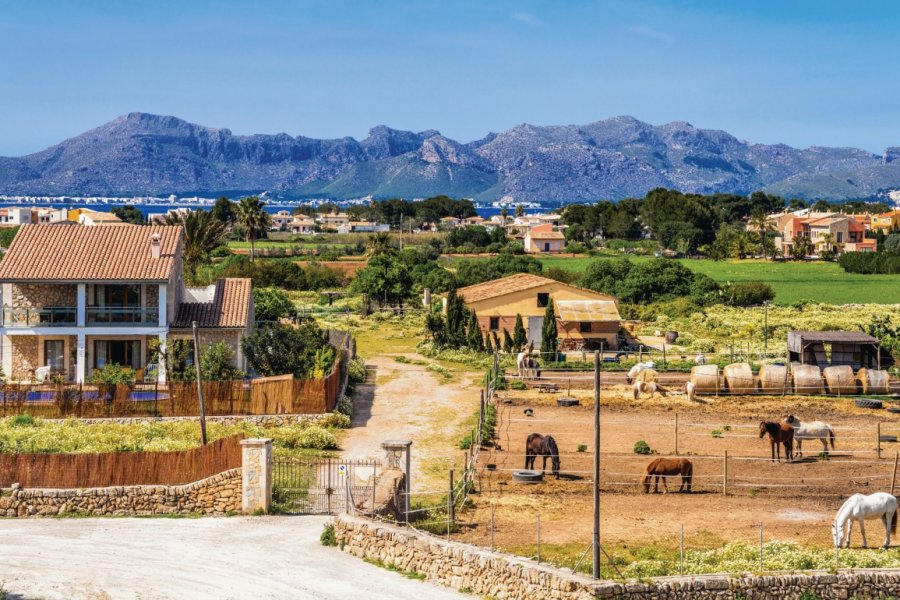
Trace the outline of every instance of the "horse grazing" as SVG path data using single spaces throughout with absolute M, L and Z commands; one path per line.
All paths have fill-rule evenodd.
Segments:
M 517 365 L 519 376 L 522 378 L 535 378 L 539 377 L 539 363 L 537 359 L 533 357 L 527 352 L 520 352 L 517 356 Z
M 658 493 L 658 484 L 661 477 L 664 485 L 665 493 L 668 493 L 667 482 L 667 478 L 671 476 L 682 476 L 681 484 L 679 488 L 679 492 L 691 492 L 693 468 L 692 464 L 689 460 L 682 458 L 657 458 L 650 462 L 645 469 L 641 482 L 644 493 L 649 493 L 652 479 L 654 486 L 654 493 Z
M 779 443 L 784 446 L 786 461 L 793 461 L 793 444 L 794 428 L 789 424 L 784 422 L 780 423 L 770 422 L 760 422 L 759 431 L 760 440 L 768 434 L 771 446 L 772 458 L 772 462 L 775 462 L 777 449 L 778 461 L 781 462 Z
M 638 400 L 641 393 L 648 393 L 652 397 L 654 393 L 659 393 L 662 397 L 666 397 L 669 392 L 669 390 L 655 382 L 638 381 L 633 384 L 633 394 L 634 400 Z
M 645 363 L 638 362 L 629 370 L 626 376 L 626 383 L 632 383 L 639 373 L 644 370 L 650 370 L 655 369 L 655 364 L 651 359 Z
M 534 469 L 534 463 L 537 456 L 543 456 L 543 461 L 542 472 L 546 470 L 546 466 L 547 458 L 551 458 L 552 466 L 552 471 L 558 480 L 560 469 L 560 460 L 558 447 L 553 437 L 550 434 L 545 436 L 537 433 L 533 433 L 528 436 L 526 443 L 526 450 L 525 469 Z
M 850 546 L 850 535 L 853 521 L 858 522 L 862 536 L 862 547 L 867 548 L 864 520 L 881 519 L 885 527 L 885 539 L 882 547 L 886 549 L 890 546 L 890 534 L 896 532 L 897 522 L 897 498 L 890 493 L 878 492 L 869 495 L 857 494 L 852 495 L 842 506 L 839 510 L 832 526 L 832 531 L 835 548 L 839 548 L 842 544 L 846 547 Z M 846 543 L 843 544 L 845 536 L 844 529 L 845 524 L 847 525 L 846 536 Z
M 833 429 L 829 424 L 819 421 L 815 421 L 807 423 L 802 423 L 798 418 L 793 415 L 789 415 L 785 418 L 785 422 L 790 424 L 794 430 L 794 438 L 797 448 L 798 456 L 802 456 L 802 440 L 818 439 L 823 444 L 823 452 L 827 457 L 829 441 L 833 451 L 835 448 L 835 434 Z

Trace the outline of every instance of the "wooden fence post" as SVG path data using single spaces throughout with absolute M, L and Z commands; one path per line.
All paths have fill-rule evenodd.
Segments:
M 723 495 L 727 496 L 727 490 L 728 468 L 728 453 L 726 449 L 725 451 L 723 461 Z
M 879 421 L 877 424 L 877 445 L 876 449 L 877 453 L 877 459 L 881 460 L 881 424 Z
M 900 453 L 895 453 L 895 458 L 892 475 L 891 481 L 890 494 L 893 495 L 895 487 L 897 471 L 898 463 L 898 459 L 900 459 Z
M 678 455 L 679 453 L 678 445 L 679 423 L 679 417 L 677 412 L 675 412 L 675 424 L 674 428 L 675 444 L 675 454 Z
M 454 473 L 452 469 L 449 472 L 449 482 L 448 505 L 448 515 L 447 536 L 449 541 L 450 536 L 451 526 L 454 520 Z

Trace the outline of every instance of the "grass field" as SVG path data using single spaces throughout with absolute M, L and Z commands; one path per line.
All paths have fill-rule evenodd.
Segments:
M 846 273 L 835 262 L 774 262 L 758 260 L 738 260 L 720 261 L 689 259 L 681 259 L 682 263 L 693 271 L 703 273 L 720 283 L 758 280 L 771 284 L 776 292 L 775 304 L 791 304 L 801 301 L 807 301 L 831 304 L 871 303 L 889 304 L 900 303 L 900 275 L 863 275 Z M 565 257 L 542 257 L 544 268 L 557 267 L 576 272 L 583 272 L 591 261 L 603 259 L 586 257 L 569 258 Z M 645 257 L 631 257 L 631 260 L 640 261 L 651 260 Z M 444 259 L 450 268 L 455 259 Z

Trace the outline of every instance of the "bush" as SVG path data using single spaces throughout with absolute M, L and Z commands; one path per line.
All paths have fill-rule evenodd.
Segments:
M 349 387 L 352 389 L 357 385 L 365 381 L 367 377 L 367 371 L 364 360 L 358 357 L 351 360 L 348 365 L 348 375 Z
M 626 259 L 598 259 L 589 264 L 581 280 L 581 286 L 615 296 L 623 303 L 643 304 L 687 297 L 700 304 L 706 304 L 714 301 L 719 289 L 718 284 L 706 275 L 695 273 L 680 263 L 666 259 L 656 259 L 643 263 L 636 264 Z
M 868 252 L 849 252 L 840 256 L 838 263 L 846 272 L 864 274 L 900 274 L 900 255 L 883 252 L 874 253 Z
M 37 425 L 35 418 L 31 415 L 27 414 L 20 414 L 13 417 L 10 421 L 10 425 L 13 427 L 33 427 Z
M 335 533 L 334 525 L 331 523 L 326 523 L 320 536 L 320 541 L 323 546 L 331 546 L 329 547 L 337 546 L 337 541 Z
M 643 440 L 638 440 L 640 441 L 635 442 L 633 449 L 634 453 L 645 455 L 651 454 L 651 449 L 649 445 Z
M 303 321 L 297 328 L 276 323 L 267 323 L 255 329 L 253 333 L 242 340 L 242 348 L 252 369 L 264 377 L 292 373 L 296 378 L 306 379 L 316 370 L 329 371 L 331 366 L 321 362 L 323 356 L 320 351 L 327 346 L 326 334 L 312 321 Z
M 337 437 L 330 431 L 317 425 L 310 425 L 305 423 L 283 428 L 277 431 L 273 431 L 273 439 L 285 447 L 291 449 L 304 448 L 302 449 L 332 450 L 338 448 Z
M 255 287 L 253 290 L 253 298 L 256 320 L 259 321 L 277 321 L 281 318 L 290 316 L 295 311 L 295 306 L 286 293 L 282 289 L 271 287 Z
M 351 425 L 351 420 L 349 415 L 341 412 L 333 412 L 316 422 L 319 425 L 327 428 L 344 429 L 348 429 Z M 342 400 L 348 397 L 344 396 Z
M 775 293 L 771 285 L 758 281 L 751 281 L 747 282 L 731 283 L 725 285 L 723 289 L 724 303 L 729 306 L 744 307 L 758 305 L 774 299 Z
M 135 380 L 135 372 L 131 368 L 127 368 L 115 363 L 108 363 L 101 368 L 94 370 L 89 378 L 89 383 L 100 385 L 134 384 Z
M 577 452 L 582 453 L 586 452 L 587 450 L 587 445 L 583 444 L 579 444 L 577 447 Z

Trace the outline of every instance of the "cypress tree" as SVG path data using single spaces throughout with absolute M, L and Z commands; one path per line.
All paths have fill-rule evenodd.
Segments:
M 501 350 L 501 343 L 498 335 L 496 331 L 491 331 L 491 335 L 493 342 L 493 349 L 498 352 Z
M 554 305 L 551 299 L 548 303 L 544 316 L 541 335 L 542 342 L 541 353 L 548 358 L 555 358 L 558 346 L 558 333 Z
M 513 336 L 513 351 L 517 352 L 521 352 L 527 341 L 527 335 L 524 327 L 522 318 L 520 314 L 517 314 L 515 324 Z
M 446 336 L 448 344 L 453 347 L 457 348 L 465 346 L 467 342 L 466 330 L 467 320 L 466 309 L 462 300 L 457 294 L 455 289 L 451 289 L 448 295 L 447 303 L 446 328 Z
M 490 354 L 493 354 L 494 348 L 492 344 L 492 337 L 487 333 L 484 337 L 484 351 Z
M 483 351 L 484 349 L 483 342 L 484 344 L 483 336 L 474 311 L 467 311 L 469 312 L 467 340 L 467 344 L 470 349 L 474 351 Z
M 514 345 L 512 337 L 510 335 L 508 330 L 504 329 L 503 332 L 503 350 L 507 353 L 511 353 Z

